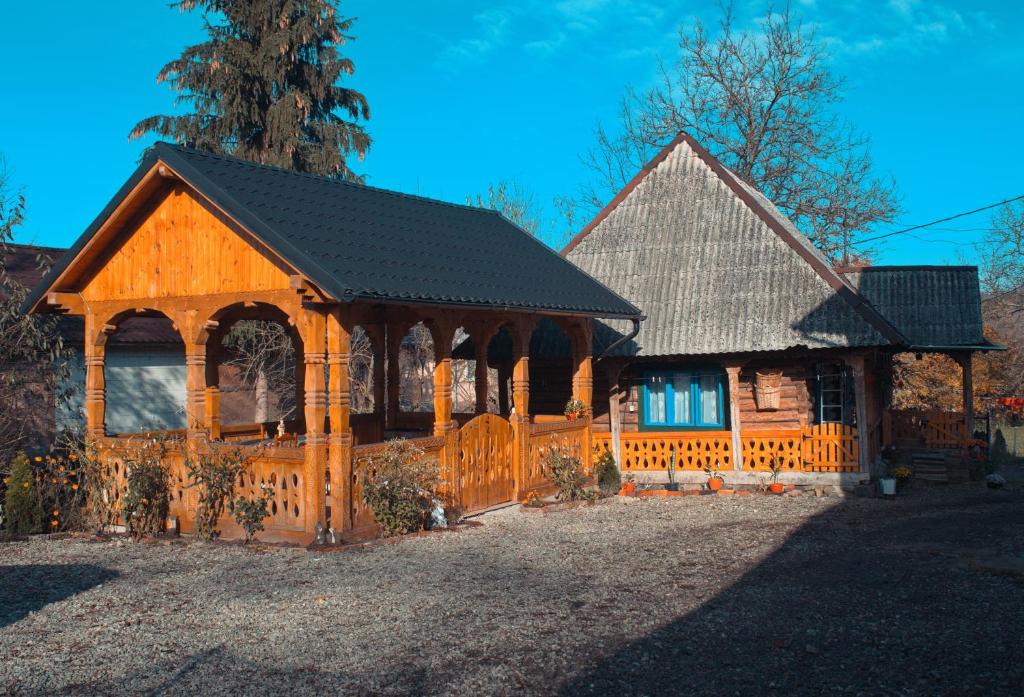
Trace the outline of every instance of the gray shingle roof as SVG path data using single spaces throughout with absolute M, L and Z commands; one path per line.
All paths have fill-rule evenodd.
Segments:
M 821 348 L 871 346 L 902 343 L 902 336 L 834 271 L 808 241 L 769 201 L 737 178 L 685 134 L 666 148 L 566 250 L 566 257 L 644 310 L 647 316 L 632 351 L 644 355 L 691 355 L 782 350 L 795 347 Z M 605 322 L 612 329 L 625 334 L 629 325 L 624 322 Z
M 983 334 L 978 268 L 971 266 L 877 266 L 846 271 L 844 275 L 862 296 L 867 298 L 875 308 L 893 323 L 914 347 L 980 346 L 986 343 Z
M 607 317 L 631 317 L 640 311 L 493 210 L 462 206 L 200 152 L 160 142 L 149 151 L 139 169 L 65 258 L 66 266 L 119 202 L 159 159 L 203 195 L 225 211 L 328 294 L 339 300 L 385 300 L 576 313 Z M 29 304 L 34 304 L 49 285 L 45 281 Z M 48 281 L 64 270 L 59 263 Z

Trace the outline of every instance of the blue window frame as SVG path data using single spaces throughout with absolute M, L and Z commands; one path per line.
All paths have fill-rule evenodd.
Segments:
M 647 373 L 644 380 L 642 402 L 642 426 L 654 428 L 725 428 L 724 390 L 725 378 L 723 371 L 661 371 Z

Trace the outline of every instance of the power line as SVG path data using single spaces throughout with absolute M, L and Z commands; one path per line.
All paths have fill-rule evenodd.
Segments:
M 867 243 L 894 236 L 946 222 L 1001 206 L 1019 200 L 1024 199 L 1024 193 L 1017 196 L 972 210 L 960 213 L 927 223 L 916 225 L 903 229 L 886 233 L 854 242 L 851 246 L 860 246 Z

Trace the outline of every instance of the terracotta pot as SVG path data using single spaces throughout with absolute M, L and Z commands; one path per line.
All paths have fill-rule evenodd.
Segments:
M 566 414 L 568 420 L 575 420 L 579 417 L 578 413 L 573 412 L 573 413 Z
M 626 482 L 628 483 L 623 483 L 619 493 L 622 495 L 631 495 L 635 493 L 635 482 Z
M 771 493 L 778 494 L 782 494 L 784 487 L 782 483 L 775 482 L 770 484 L 768 488 Z
M 719 491 L 722 487 L 724 483 L 723 479 L 719 477 L 715 477 L 713 478 L 709 478 L 707 483 L 710 490 L 714 492 Z

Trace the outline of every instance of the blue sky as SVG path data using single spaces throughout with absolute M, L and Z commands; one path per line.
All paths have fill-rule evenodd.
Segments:
M 691 1 L 497 0 L 493 2 L 342 0 L 342 13 L 357 17 L 356 41 L 346 49 L 358 69 L 349 84 L 368 95 L 373 116 L 367 125 L 375 141 L 369 157 L 357 167 L 374 185 L 461 202 L 500 179 L 514 179 L 533 192 L 553 220 L 552 197 L 572 193 L 588 175 L 578 159 L 592 144 L 595 124 L 612 122 L 625 85 L 644 87 L 653 83 L 659 58 L 673 59 L 678 27 L 698 17 L 715 22 L 716 3 Z M 871 137 L 878 172 L 896 178 L 906 211 L 895 227 L 920 223 L 1023 193 L 1024 47 L 1018 32 L 1024 21 L 1024 2 L 794 0 L 791 7 L 829 43 L 836 71 L 849 79 L 841 114 Z M 202 36 L 199 16 L 170 10 L 164 0 L 123 0 L 98 3 L 69 2 L 23 3 L 7 8 L 0 34 L 0 145 L 10 180 L 28 198 L 28 218 L 17 241 L 69 246 L 132 171 L 147 142 L 127 142 L 127 133 L 139 118 L 172 109 L 172 91 L 154 81 L 160 66 Z M 921 234 L 921 239 L 897 237 L 880 250 L 880 263 L 941 263 L 972 259 L 970 244 L 990 220 L 979 214 Z M 741 23 L 763 13 L 769 3 L 737 1 L 736 11 Z

